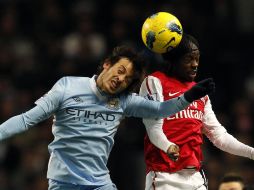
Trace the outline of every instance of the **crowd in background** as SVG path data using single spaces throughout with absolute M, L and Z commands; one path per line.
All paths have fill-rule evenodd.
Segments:
M 194 1 L 184 0 L 113 0 L 109 1 L 101 0 L 0 0 L 0 123 L 33 107 L 35 101 L 49 90 L 58 79 L 63 76 L 91 76 L 95 73 L 99 63 L 116 45 L 127 44 L 141 51 L 155 64 L 158 57 L 145 48 L 141 39 L 141 30 L 142 24 L 147 17 L 156 12 L 163 11 L 170 12 L 176 15 L 182 24 L 184 30 L 197 38 L 200 42 L 201 56 L 198 80 L 209 77 L 213 77 L 216 83 L 216 93 L 210 97 L 216 114 L 219 120 L 231 134 L 241 141 L 254 147 L 254 61 L 253 57 L 254 31 L 254 0 L 216 0 L 206 1 L 198 0 Z M 49 155 L 47 146 L 52 140 L 51 128 L 52 120 L 48 119 L 30 130 L 0 143 L 0 190 L 47 190 L 46 172 Z M 145 169 L 143 153 L 143 140 L 145 129 L 140 119 L 128 118 L 122 122 L 116 135 L 116 141 L 108 165 L 110 169 L 112 178 L 120 190 L 140 190 L 144 188 Z M 204 149 L 204 167 L 208 178 L 210 190 L 216 190 L 220 179 L 225 172 L 238 172 L 250 186 L 254 184 L 254 161 L 222 152 L 215 147 L 205 138 Z

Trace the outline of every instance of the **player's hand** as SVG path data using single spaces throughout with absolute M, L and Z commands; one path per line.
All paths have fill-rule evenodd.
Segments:
M 174 144 L 170 145 L 167 151 L 167 154 L 171 160 L 176 161 L 178 160 L 179 154 L 180 149 L 179 146 L 178 146 Z
M 185 99 L 189 102 L 194 102 L 192 101 L 197 100 L 215 91 L 215 84 L 212 78 L 208 78 L 208 79 L 203 80 L 194 85 L 193 87 L 184 93 L 184 95 Z

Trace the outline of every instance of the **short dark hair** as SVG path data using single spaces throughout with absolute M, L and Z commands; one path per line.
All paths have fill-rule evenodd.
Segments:
M 199 50 L 199 44 L 196 38 L 195 39 L 192 35 L 184 33 L 182 37 L 181 41 L 177 47 L 173 49 L 166 53 L 162 54 L 164 61 L 169 62 L 171 64 L 177 64 L 183 57 L 185 55 L 192 52 L 192 48 L 191 45 L 192 43 L 196 45 Z
M 134 71 L 134 75 L 132 83 L 129 85 L 125 91 L 134 91 L 136 90 L 138 85 L 141 83 L 144 70 L 145 62 L 144 56 L 133 48 L 123 45 L 122 46 L 118 46 L 113 49 L 112 53 L 105 58 L 104 61 L 102 61 L 98 68 L 97 74 L 99 75 L 102 72 L 103 68 L 103 64 L 106 62 L 112 65 L 116 64 L 121 58 L 126 58 L 131 62 L 133 63 Z
M 242 186 L 244 190 L 245 187 L 243 178 L 239 175 L 235 173 L 228 173 L 224 175 L 220 181 L 220 185 L 221 183 L 232 182 L 239 182 Z

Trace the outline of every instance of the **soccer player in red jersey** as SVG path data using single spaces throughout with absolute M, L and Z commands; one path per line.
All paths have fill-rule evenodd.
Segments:
M 212 143 L 220 149 L 229 153 L 254 159 L 254 149 L 251 147 L 240 142 L 227 132 L 227 131 L 218 121 L 212 109 L 211 103 L 208 95 L 195 101 L 185 109 L 165 119 L 143 119 L 147 132 L 144 141 L 144 152 L 147 171 L 146 180 L 146 190 L 207 190 L 207 180 L 201 167 L 203 157 L 201 147 L 203 143 L 203 135 L 207 136 Z M 157 71 L 146 77 L 141 86 L 140 95 L 159 101 L 164 101 L 176 97 L 185 92 L 195 84 L 194 80 L 197 74 L 200 54 L 199 49 L 199 45 L 196 39 L 190 35 L 184 34 L 182 39 L 178 47 L 162 55 L 167 64 L 167 68 L 162 71 Z

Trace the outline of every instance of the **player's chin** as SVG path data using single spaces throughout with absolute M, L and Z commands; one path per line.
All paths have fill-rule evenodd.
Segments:
M 115 94 L 115 90 L 109 85 L 105 85 L 105 87 L 104 92 L 108 94 L 113 95 Z
M 109 89 L 108 92 L 108 94 L 113 95 L 117 94 L 117 92 L 113 90 Z
M 119 94 L 121 92 L 119 88 L 115 88 L 111 86 L 108 88 L 108 93 L 112 95 Z
M 187 80 L 190 82 L 194 81 L 196 77 L 196 74 L 190 74 L 187 76 Z

